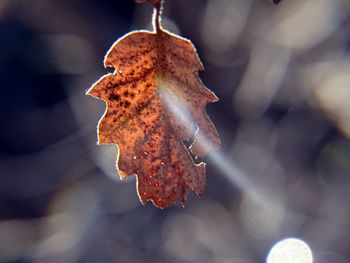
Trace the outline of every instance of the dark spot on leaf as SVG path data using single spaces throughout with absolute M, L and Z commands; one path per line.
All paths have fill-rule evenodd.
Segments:
M 118 94 L 110 94 L 109 96 L 109 100 L 112 101 L 117 101 L 121 98 L 120 97 Z

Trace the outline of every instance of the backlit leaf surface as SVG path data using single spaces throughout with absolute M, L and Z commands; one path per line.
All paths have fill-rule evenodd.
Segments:
M 114 67 L 115 71 L 102 77 L 88 90 L 87 94 L 106 101 L 107 108 L 98 125 L 98 144 L 117 144 L 119 151 L 117 165 L 121 178 L 136 174 L 137 178 L 137 190 L 142 203 L 151 200 L 156 207 L 165 208 L 177 201 L 184 205 L 186 192 L 193 189 L 199 196 L 203 195 L 205 183 L 205 166 L 203 162 L 198 164 L 194 162 L 191 155 L 202 157 L 211 149 L 217 149 L 220 144 L 216 129 L 205 112 L 206 103 L 217 101 L 217 97 L 203 85 L 198 76 L 198 71 L 204 69 L 191 42 L 163 30 L 160 26 L 160 3 L 156 0 L 151 0 L 152 4 L 156 7 L 155 24 L 155 32 L 141 31 L 131 32 L 115 42 L 107 54 L 104 61 L 105 67 Z M 191 140 L 196 129 L 194 141 L 188 150 L 183 142 Z

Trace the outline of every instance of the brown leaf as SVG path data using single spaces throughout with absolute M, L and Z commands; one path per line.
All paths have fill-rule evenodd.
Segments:
M 159 24 L 159 9 L 156 9 L 156 32 L 140 31 L 130 33 L 115 42 L 107 54 L 104 61 L 105 67 L 112 67 L 116 69 L 114 73 L 105 75 L 92 86 L 87 94 L 104 100 L 107 105 L 107 109 L 98 126 L 98 144 L 117 144 L 119 149 L 118 162 L 119 175 L 123 178 L 133 174 L 137 174 L 137 190 L 142 203 L 151 200 L 157 207 L 164 208 L 177 201 L 184 204 L 186 192 L 193 189 L 199 196 L 203 195 L 205 183 L 205 163 L 195 164 L 183 141 L 189 141 L 193 135 L 194 130 L 198 127 L 194 141 L 190 148 L 191 152 L 196 156 L 204 156 L 209 149 L 218 149 L 220 142 L 216 130 L 205 111 L 206 103 L 218 101 L 217 97 L 203 85 L 198 76 L 198 71 L 204 69 L 191 42 L 162 30 Z M 209 142 L 209 146 L 205 144 L 198 137 L 205 138 Z
M 154 6 L 156 8 L 160 8 L 161 2 L 161 0 L 136 0 L 137 3 L 144 3 L 148 2 Z
M 279 4 L 282 0 L 268 0 L 270 3 L 275 4 Z

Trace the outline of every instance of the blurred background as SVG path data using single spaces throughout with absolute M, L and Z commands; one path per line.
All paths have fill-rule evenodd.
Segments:
M 222 140 L 222 150 L 207 157 L 207 183 L 203 199 L 189 193 L 185 209 L 177 205 L 163 211 L 148 203 L 144 206 L 139 202 L 135 188 L 135 177 L 120 182 L 115 167 L 117 146 L 96 146 L 96 126 L 105 109 L 104 103 L 84 95 L 86 90 L 102 75 L 113 70 L 103 68 L 103 56 L 115 40 L 134 29 L 150 29 L 152 8 L 147 5 L 137 4 L 132 0 L 0 0 L 0 202 L 0 263 L 42 262 L 139 262 L 218 262 L 249 263 L 262 262 L 343 263 L 350 262 L 350 126 L 350 0 L 285 0 L 276 7 L 263 0 L 166 0 L 162 26 L 189 39 L 196 47 L 206 69 L 200 76 L 207 87 L 216 93 L 221 101 L 207 106 L 207 111 L 217 128 Z

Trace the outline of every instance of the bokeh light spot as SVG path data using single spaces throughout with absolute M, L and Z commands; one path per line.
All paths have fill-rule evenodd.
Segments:
M 313 263 L 313 258 L 312 253 L 310 248 L 304 241 L 294 238 L 289 238 L 280 241 L 273 246 L 268 255 L 267 259 L 267 263 Z

